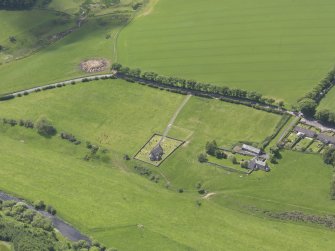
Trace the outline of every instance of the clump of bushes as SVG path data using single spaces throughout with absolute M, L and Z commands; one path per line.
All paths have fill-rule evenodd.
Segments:
M 54 136 L 55 135 L 57 131 L 55 127 L 52 125 L 50 121 L 44 118 L 40 118 L 36 123 L 36 128 L 39 134 L 46 137 Z
M 76 144 L 74 145 L 78 145 L 82 142 L 80 141 L 79 141 L 71 134 L 65 132 L 61 132 L 60 136 L 61 138 L 69 141 L 70 142 Z
M 151 170 L 149 168 L 141 166 L 136 166 L 138 165 L 134 166 L 135 171 L 142 176 L 145 176 L 150 180 L 156 183 L 158 183 L 160 179 L 160 176 L 156 174 L 153 174 Z

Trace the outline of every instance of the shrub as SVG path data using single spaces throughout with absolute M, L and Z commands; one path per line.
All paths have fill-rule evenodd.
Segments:
M 4 96 L 0 96 L 0 101 L 10 100 L 11 99 L 15 98 L 15 96 L 13 95 L 8 95 Z
M 25 91 L 24 92 L 23 94 L 26 96 L 29 95 L 29 92 Z
M 51 206 L 49 204 L 46 208 L 46 211 L 52 215 L 55 215 L 56 214 L 56 210 Z
M 71 85 L 75 85 L 77 83 L 75 81 L 71 81 Z
M 184 191 L 184 189 L 183 188 L 179 188 L 178 191 L 179 193 L 183 193 Z
M 56 134 L 56 129 L 51 123 L 51 122 L 46 119 L 42 118 L 43 119 L 39 119 L 36 123 L 36 126 L 38 133 L 44 136 L 52 136 Z
M 238 164 L 237 161 L 236 157 L 234 155 L 230 155 L 229 158 L 229 159 L 232 163 L 233 164 Z
M 202 153 L 198 155 L 198 160 L 200 163 L 204 163 L 208 161 L 207 156 L 205 153 Z
M 45 203 L 43 202 L 45 201 L 37 200 L 39 201 L 35 201 L 33 204 L 35 208 L 35 209 L 40 210 L 44 210 L 46 207 Z

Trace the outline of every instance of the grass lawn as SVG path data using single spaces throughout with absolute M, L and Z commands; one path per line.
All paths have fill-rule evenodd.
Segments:
M 320 110 L 327 109 L 333 112 L 335 112 L 335 88 L 332 88 L 326 96 L 322 100 L 319 105 L 317 109 Z
M 0 251 L 11 251 L 13 250 L 10 243 L 6 242 L 0 241 Z
M 115 20 L 109 15 L 104 17 L 90 19 L 82 28 L 54 44 L 27 58 L 0 66 L 0 74 L 1 78 L 0 89 L 0 95 L 6 93 L 27 88 L 63 80 L 80 76 L 88 75 L 81 71 L 79 65 L 82 60 L 93 58 L 104 58 L 112 62 L 113 46 L 113 38 L 106 39 L 107 34 L 113 35 L 119 25 L 115 24 Z
M 218 250 L 224 247 L 230 250 L 262 249 L 281 250 L 331 250 L 335 243 L 335 233 L 324 229 L 267 220 L 238 212 L 221 205 L 220 201 L 202 200 L 196 192 L 186 192 L 182 194 L 167 189 L 133 173 L 128 170 L 124 162 L 117 167 L 94 162 L 86 162 L 79 158 L 81 154 L 80 149 L 57 138 L 47 139 L 36 135 L 35 131 L 16 127 L 12 128 L 2 127 L 0 131 L 1 139 L 0 149 L 2 153 L 0 157 L 1 164 L 0 173 L 2 180 L 0 188 L 17 194 L 31 200 L 42 199 L 47 203 L 52 205 L 58 210 L 59 215 L 72 223 L 83 231 L 107 245 L 123 250 Z M 196 200 L 201 200 L 201 207 L 197 206 Z M 277 186 L 282 184 L 278 181 Z
M 255 90 L 267 95 L 293 103 L 314 87 L 317 82 L 325 76 L 335 63 L 335 55 L 334 50 L 335 36 L 330 34 L 333 28 L 335 17 L 332 10 L 335 4 L 332 0 L 322 0 L 317 3 L 310 0 L 300 0 L 296 1 L 284 0 L 279 2 L 274 0 L 258 0 L 247 3 L 241 0 L 213 0 L 209 3 L 201 0 L 160 0 L 151 14 L 138 19 L 122 31 L 119 42 L 119 61 L 128 66 L 139 67 L 147 71 L 155 71 L 162 74 L 177 76 L 251 90 Z
M 335 245 L 334 232 L 319 228 L 267 220 L 239 212 L 244 207 L 236 209 L 236 201 L 243 205 L 251 205 L 263 208 L 277 209 L 279 203 L 282 210 L 293 207 L 304 210 L 333 212 L 333 202 L 329 200 L 329 184 L 332 173 L 329 167 L 322 165 L 321 159 L 315 156 L 286 153 L 278 166 L 269 173 L 257 172 L 250 176 L 229 175 L 225 170 L 197 163 L 197 155 L 203 151 L 207 141 L 216 139 L 219 145 L 230 145 L 242 140 L 260 142 L 273 131 L 281 116 L 276 115 L 233 104 L 193 97 L 179 115 L 170 132 L 170 136 L 186 140 L 185 144 L 160 166 L 159 170 L 171 186 L 166 190 L 163 178 L 158 185 L 133 172 L 134 161 L 127 162 L 122 159 L 124 153 L 134 154 L 153 133 L 162 132 L 184 96 L 118 80 L 105 80 L 76 85 L 39 93 L 1 103 L 0 117 L 35 120 L 42 115 L 48 117 L 59 130 L 71 133 L 83 142 L 87 140 L 109 148 L 111 161 L 106 163 L 99 161 L 82 161 L 87 149 L 82 145 L 76 146 L 57 137 L 49 139 L 38 136 L 34 130 L 15 127 L 1 126 L 0 131 L 1 140 L 0 173 L 2 180 L 0 188 L 31 200 L 42 199 L 56 208 L 60 215 L 83 231 L 107 245 L 123 250 L 170 250 L 220 250 L 223 246 L 230 250 L 262 249 L 295 250 L 299 249 L 328 250 Z M 204 188 L 218 193 L 214 199 L 202 200 L 194 187 L 200 182 Z M 184 194 L 177 193 L 177 188 L 184 188 Z M 197 201 L 202 201 L 199 207 Z
M 48 5 L 48 9 L 65 12 L 71 14 L 73 14 L 79 12 L 80 8 L 80 5 L 84 3 L 86 1 L 84 0 L 54 0 Z
M 49 36 L 73 27 L 75 24 L 71 17 L 65 16 L 61 16 L 49 11 L 40 10 L 24 11 L 2 11 L 0 13 L 0 23 L 1 27 L 0 32 L 0 45 L 4 47 L 0 52 L 0 63 L 8 62 L 27 55 L 33 51 L 46 45 Z M 12 43 L 9 39 L 10 36 L 15 37 L 16 41 Z
M 162 160 L 158 161 L 151 161 L 149 156 L 151 151 L 157 146 L 160 141 L 162 137 L 161 135 L 156 135 L 155 133 L 145 145 L 136 155 L 134 158 L 145 162 L 153 165 L 158 166 L 184 142 L 181 141 L 166 137 L 160 144 L 164 151 L 164 153 L 162 157 Z

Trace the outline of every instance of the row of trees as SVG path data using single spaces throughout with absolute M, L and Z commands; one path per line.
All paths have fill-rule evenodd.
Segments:
M 35 5 L 37 1 L 35 0 L 0 0 L 0 9 L 13 10 L 17 9 L 18 10 L 24 9 L 28 9 L 34 6 Z
M 298 103 L 298 108 L 305 116 L 309 117 L 313 117 L 323 123 L 335 125 L 335 113 L 331 112 L 328 110 L 319 110 L 317 113 L 317 107 L 319 103 L 322 99 L 329 91 L 335 84 L 335 69 L 331 70 L 327 76 L 315 87 L 301 99 Z
M 159 75 L 153 72 L 146 72 L 142 73 L 140 69 L 130 69 L 129 67 L 125 67 L 118 63 L 114 63 L 111 69 L 116 71 L 120 74 L 136 80 L 137 79 L 141 79 L 154 82 L 158 84 L 169 86 L 176 87 L 188 90 L 196 91 L 200 91 L 205 93 L 216 94 L 224 96 L 248 100 L 260 103 L 271 105 L 277 105 L 281 107 L 285 106 L 283 101 L 281 101 L 276 104 L 275 100 L 271 98 L 263 97 L 262 94 L 258 93 L 254 91 L 249 91 L 221 86 L 217 86 L 209 83 L 204 83 L 198 82 L 194 80 L 186 80 L 181 78 L 175 77 L 170 77 Z

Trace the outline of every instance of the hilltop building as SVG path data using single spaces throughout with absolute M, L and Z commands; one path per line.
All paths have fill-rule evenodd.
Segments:
M 160 144 L 157 144 L 151 151 L 149 155 L 149 157 L 151 161 L 161 161 L 162 159 L 162 157 L 164 153 L 164 151 Z

